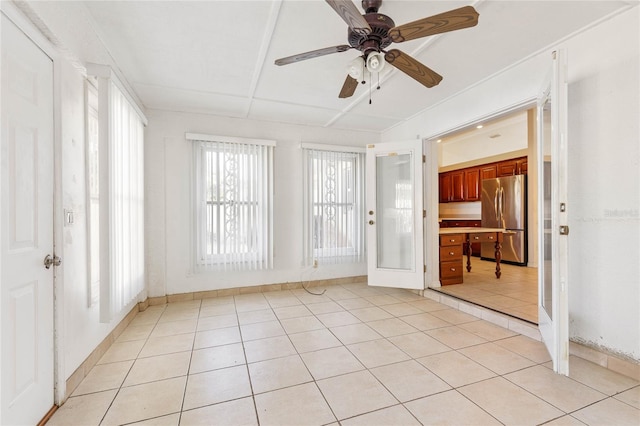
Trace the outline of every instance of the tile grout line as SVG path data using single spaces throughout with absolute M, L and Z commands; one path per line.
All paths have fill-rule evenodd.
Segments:
M 401 318 L 415 314 L 403 315 L 397 315 L 388 311 L 384 307 L 393 304 L 405 304 L 409 306 L 413 306 L 409 300 L 405 301 L 399 300 L 393 303 L 382 305 L 373 304 L 374 306 L 362 308 L 356 308 L 348 309 L 341 305 L 338 300 L 349 300 L 347 299 L 334 299 L 327 295 L 331 302 L 335 303 L 343 309 L 341 311 L 329 313 L 345 312 L 353 316 L 358 320 L 358 324 L 365 325 L 380 335 L 380 339 L 367 340 L 360 342 L 354 342 L 351 345 L 373 341 L 382 340 L 388 342 L 395 348 L 410 358 L 408 360 L 398 361 L 374 367 L 368 367 L 362 363 L 355 353 L 337 336 L 332 328 L 344 327 L 356 324 L 344 324 L 331 327 L 328 326 L 308 307 L 314 303 L 305 302 L 292 293 L 291 296 L 298 300 L 299 305 L 281 306 L 281 307 L 304 306 L 312 315 L 303 315 L 312 317 L 323 325 L 322 330 L 327 330 L 340 344 L 339 348 L 345 348 L 365 369 L 357 371 L 366 371 L 369 375 L 373 376 L 377 383 L 398 402 L 386 407 L 382 407 L 339 420 L 338 423 L 348 419 L 388 409 L 392 407 L 401 406 L 414 418 L 418 418 L 404 404 L 414 401 L 453 390 L 487 414 L 497 420 L 494 416 L 472 400 L 460 392 L 459 389 L 494 379 L 499 377 L 503 379 L 544 403 L 561 411 L 565 415 L 557 417 L 570 416 L 573 418 L 572 414 L 591 406 L 610 399 L 614 400 L 632 408 L 637 409 L 635 406 L 614 397 L 635 388 L 640 387 L 640 383 L 610 395 L 576 379 L 570 377 L 571 381 L 587 387 L 604 395 L 604 397 L 570 412 L 566 412 L 543 398 L 521 386 L 508 378 L 506 376 L 517 372 L 540 366 L 547 368 L 544 364 L 548 363 L 548 361 L 539 362 L 526 356 L 514 351 L 510 348 L 497 343 L 521 336 L 527 338 L 527 336 L 509 329 L 506 330 L 513 332 L 513 336 L 500 337 L 495 339 L 486 339 L 475 332 L 464 329 L 462 325 L 481 321 L 488 322 L 482 318 L 476 317 L 473 321 L 461 323 L 452 323 L 442 318 L 435 316 L 430 312 L 438 312 L 448 310 L 456 310 L 453 306 L 445 305 L 441 311 L 427 311 L 417 308 L 422 313 L 414 315 L 428 314 L 437 318 L 449 324 L 449 325 L 410 332 L 404 334 L 389 336 L 382 335 L 370 326 L 369 323 L 385 319 L 378 320 L 364 321 L 352 312 L 363 309 L 376 308 L 388 313 L 391 317 L 390 319 L 398 320 L 407 325 L 413 327 L 411 324 Z M 403 336 L 420 333 L 430 337 L 442 344 L 451 350 L 445 352 L 455 352 L 465 357 L 486 369 L 497 376 L 480 380 L 455 387 L 450 384 L 427 366 L 421 363 L 418 359 L 423 357 L 416 358 L 389 339 L 393 337 Z M 443 382 L 447 384 L 451 389 L 445 390 L 403 402 L 371 371 L 372 369 L 404 363 L 411 361 L 416 362 L 421 366 Z M 460 351 L 465 348 L 477 346 L 486 344 L 494 344 L 507 351 L 525 359 L 534 364 L 501 374 L 498 373 L 469 357 Z M 278 322 L 284 333 L 288 341 L 294 349 L 297 357 L 301 360 L 307 372 L 311 378 L 311 381 L 282 387 L 263 392 L 258 395 L 274 392 L 313 382 L 316 388 L 322 396 L 324 402 L 331 412 L 334 418 L 339 419 L 319 386 L 318 381 L 312 373 L 302 355 L 308 353 L 318 352 L 329 348 L 321 348 L 301 353 L 291 339 L 292 335 L 304 333 L 318 330 L 302 331 L 295 333 L 289 333 L 283 326 L 282 320 L 302 317 L 296 316 L 289 318 L 280 318 L 276 312 L 274 306 L 266 296 L 262 295 L 268 306 L 268 309 Z M 428 331 L 441 329 L 448 327 L 454 327 L 484 339 L 488 341 L 456 349 L 441 341 L 437 337 L 428 335 Z M 167 303 L 158 318 L 154 323 L 142 346 L 125 375 L 107 409 L 101 418 L 100 423 L 104 421 L 113 405 L 121 390 L 125 387 L 124 384 L 131 373 L 138 360 L 156 356 L 161 356 L 166 354 L 157 355 L 141 358 L 139 357 L 154 331 L 160 323 L 163 316 L 167 311 Z M 249 383 L 256 421 L 260 424 L 260 419 L 257 407 L 253 385 L 249 369 L 249 365 L 245 343 L 245 338 L 240 321 L 240 313 L 238 309 L 236 297 L 234 295 L 233 303 L 238 330 L 242 346 L 246 372 Z M 186 392 L 188 387 L 190 372 L 194 354 L 197 335 L 203 307 L 203 303 L 201 299 L 198 308 L 198 315 L 196 319 L 196 328 L 191 346 L 189 361 L 187 368 L 185 384 L 178 420 L 182 422 L 182 415 L 184 411 L 184 405 L 186 401 Z M 221 404 L 242 399 L 247 397 L 240 397 L 225 401 L 221 401 L 195 408 L 193 410 Z M 358 298 L 371 303 L 367 298 L 374 297 L 352 293 L 357 295 L 353 299 Z M 348 372 L 321 379 L 322 380 L 335 378 L 354 373 L 355 372 Z M 168 415 L 172 415 L 177 413 L 170 413 L 158 416 L 148 417 L 150 418 L 136 421 L 141 421 L 159 418 Z M 244 325 L 263 324 L 269 321 L 258 321 Z M 229 345 L 229 343 L 212 345 L 211 347 L 220 347 Z M 277 357 L 255 362 L 253 363 L 283 358 L 284 356 Z M 230 368 L 233 366 L 222 367 L 206 371 L 212 371 Z M 392 293 L 381 293 L 380 296 L 389 296 L 393 297 Z M 82 396 L 105 391 L 97 391 L 81 395 Z M 156 382 L 166 379 L 158 379 L 143 384 Z M 269 337 L 262 337 L 250 341 L 267 339 Z M 171 336 L 188 333 L 178 333 L 169 335 Z M 348 291 L 350 289 L 339 286 L 344 290 Z M 502 327 L 489 322 L 489 324 L 502 328 Z M 425 357 L 436 355 L 437 354 L 426 355 Z M 553 421 L 555 419 L 550 419 L 545 422 Z M 255 310 L 249 310 L 248 312 L 255 312 Z M 127 387 L 135 386 L 140 384 L 135 384 Z M 108 365 L 108 363 L 98 365 Z M 464 311 L 458 311 L 464 313 Z

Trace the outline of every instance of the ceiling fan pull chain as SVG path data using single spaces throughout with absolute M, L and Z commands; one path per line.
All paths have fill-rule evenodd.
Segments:
M 372 104 L 371 95 L 371 89 L 372 85 L 371 84 L 371 79 L 369 82 L 369 102 L 370 106 Z
M 380 73 L 377 74 L 378 80 L 377 90 L 380 90 L 381 86 L 380 88 Z

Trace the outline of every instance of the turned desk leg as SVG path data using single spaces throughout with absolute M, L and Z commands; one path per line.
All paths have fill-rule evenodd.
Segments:
M 472 253 L 471 243 L 469 238 L 467 238 L 466 243 L 465 241 L 467 256 L 467 262 L 466 267 L 468 272 L 471 272 L 471 261 L 470 261 Z
M 498 239 L 495 244 L 495 251 L 496 269 L 495 274 L 498 279 L 500 278 L 501 274 L 500 262 L 501 260 L 501 244 L 500 239 Z

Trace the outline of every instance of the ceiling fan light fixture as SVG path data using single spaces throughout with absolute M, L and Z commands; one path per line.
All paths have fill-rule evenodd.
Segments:
M 383 54 L 378 52 L 373 52 L 368 55 L 366 62 L 366 66 L 368 71 L 372 73 L 376 72 L 379 73 L 381 72 L 385 65 L 385 60 Z
M 363 76 L 363 72 L 365 64 L 363 58 L 359 56 L 350 62 L 347 69 L 349 76 L 359 81 Z

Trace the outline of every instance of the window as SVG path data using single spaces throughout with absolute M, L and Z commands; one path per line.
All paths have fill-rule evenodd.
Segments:
M 303 144 L 304 160 L 304 180 L 305 264 L 312 264 L 314 260 L 324 263 L 360 262 L 364 260 L 365 244 L 364 215 L 364 151 L 356 148 L 334 147 L 324 147 L 320 145 Z
M 144 229 L 144 129 L 147 120 L 108 66 L 91 64 L 87 69 L 88 74 L 97 77 L 98 87 L 98 123 L 90 116 L 88 121 L 92 127 L 88 128 L 89 139 L 94 132 L 96 123 L 98 134 L 98 148 L 90 143 L 88 152 L 90 213 L 90 232 L 92 237 L 96 223 L 99 228 L 98 247 L 92 242 L 90 249 L 91 265 L 91 279 L 95 280 L 94 271 L 95 251 L 99 248 L 99 281 L 100 321 L 110 322 L 133 304 L 145 288 Z
M 271 141 L 255 140 L 187 134 L 187 138 L 193 142 L 194 152 L 195 252 L 195 270 L 249 270 L 270 269 L 273 265 L 272 231 L 273 167 L 273 150 L 276 142 Z

